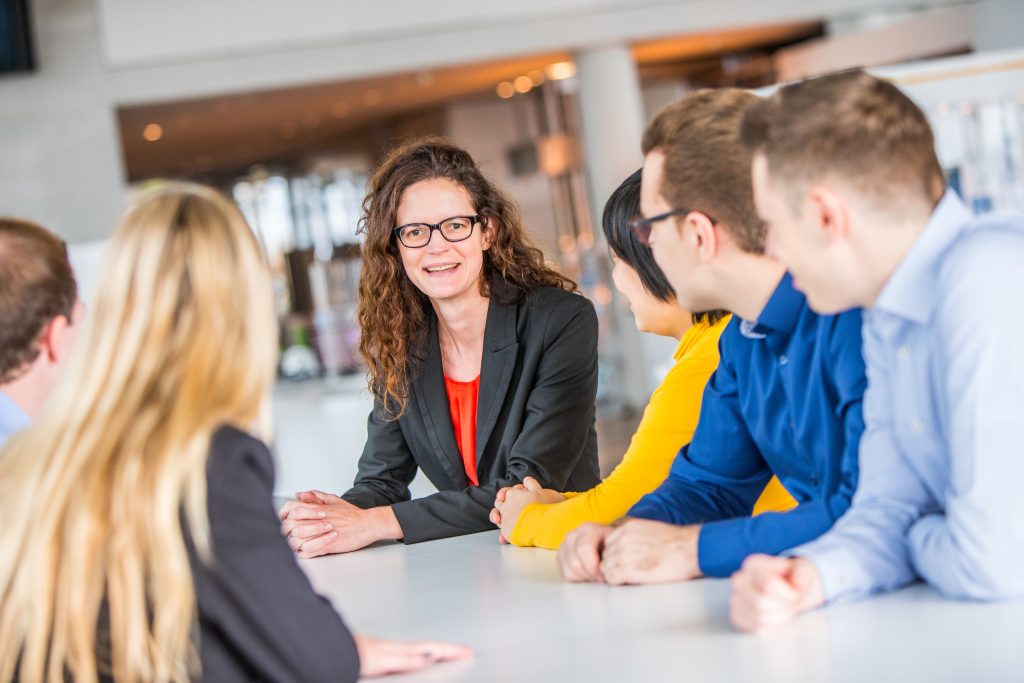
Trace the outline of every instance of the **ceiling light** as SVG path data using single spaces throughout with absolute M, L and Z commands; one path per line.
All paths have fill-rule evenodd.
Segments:
M 563 80 L 575 76 L 576 72 L 576 65 L 570 61 L 553 63 L 547 67 L 547 75 L 550 80 Z
M 515 95 L 515 88 L 512 82 L 508 81 L 503 82 L 498 84 L 496 91 L 498 96 L 503 99 L 508 99 Z
M 529 92 L 533 86 L 533 82 L 529 76 L 518 76 L 514 82 L 514 87 L 517 92 L 522 93 Z
M 154 142 L 161 139 L 163 135 L 163 129 L 159 124 L 151 123 L 144 126 L 143 135 L 144 139 L 150 142 Z

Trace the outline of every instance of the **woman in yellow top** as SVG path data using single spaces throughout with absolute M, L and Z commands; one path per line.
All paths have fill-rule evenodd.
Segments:
M 679 339 L 672 368 L 652 395 L 623 460 L 598 486 L 583 493 L 563 493 L 543 488 L 529 476 L 520 487 L 500 489 L 490 519 L 501 527 L 503 539 L 515 545 L 557 549 L 567 533 L 586 522 L 608 524 L 622 517 L 640 498 L 662 484 L 679 449 L 690 441 L 697 425 L 704 386 L 719 364 L 718 339 L 730 318 L 723 310 L 692 314 L 678 307 L 673 290 L 655 262 L 650 248 L 640 243 L 627 225 L 639 212 L 640 170 L 621 184 L 606 202 L 602 224 L 612 254 L 614 286 L 627 298 L 639 330 Z M 774 476 L 754 508 L 754 515 L 766 511 L 785 511 L 795 506 L 795 502 Z

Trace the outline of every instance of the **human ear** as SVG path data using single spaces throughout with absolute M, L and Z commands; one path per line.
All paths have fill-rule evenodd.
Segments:
M 492 243 L 492 239 L 494 226 L 494 222 L 491 216 L 484 216 L 481 221 L 482 231 L 481 235 L 482 239 L 482 249 L 485 251 L 489 249 Z
M 689 231 L 698 256 L 701 261 L 709 261 L 717 252 L 719 240 L 716 227 L 705 214 L 696 211 L 692 211 L 685 217 L 683 229 Z
M 843 197 L 828 185 L 817 185 L 811 188 L 805 207 L 812 225 L 825 241 L 833 241 L 845 239 L 849 230 L 849 215 L 847 205 Z
M 64 315 L 59 315 L 49 321 L 43 330 L 40 340 L 40 353 L 45 355 L 50 364 L 58 364 L 64 357 L 68 339 L 70 322 Z

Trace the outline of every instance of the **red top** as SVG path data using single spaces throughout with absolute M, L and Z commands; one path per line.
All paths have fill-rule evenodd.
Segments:
M 452 380 L 446 376 L 445 381 L 446 390 L 448 395 L 451 417 L 457 443 L 467 476 L 473 486 L 478 486 L 478 481 L 476 466 L 476 438 L 477 406 L 479 387 L 479 377 L 469 382 L 460 382 Z

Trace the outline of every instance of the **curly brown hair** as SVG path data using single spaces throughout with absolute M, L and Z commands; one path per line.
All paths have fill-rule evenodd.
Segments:
M 426 137 L 406 142 L 392 149 L 379 164 L 369 182 L 359 229 L 365 236 L 359 294 L 360 351 L 369 369 L 369 388 L 389 419 L 397 419 L 404 411 L 408 399 L 409 377 L 415 370 L 415 357 L 409 352 L 424 344 L 432 311 L 428 298 L 406 277 L 394 233 L 398 208 L 405 190 L 416 183 L 433 179 L 446 179 L 456 183 L 467 191 L 478 215 L 489 222 L 490 248 L 484 252 L 484 263 L 479 285 L 482 296 L 491 296 L 491 278 L 501 277 L 509 287 L 509 304 L 537 287 L 549 286 L 577 292 L 577 284 L 546 264 L 542 252 L 532 245 L 524 229 L 521 214 L 515 202 L 486 178 L 468 152 L 440 137 Z

